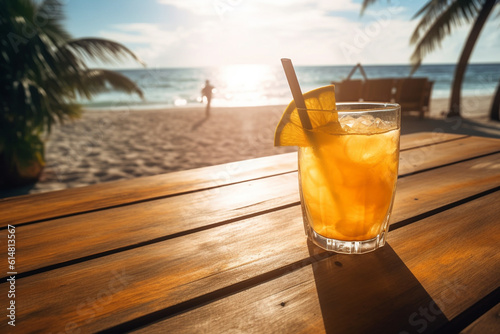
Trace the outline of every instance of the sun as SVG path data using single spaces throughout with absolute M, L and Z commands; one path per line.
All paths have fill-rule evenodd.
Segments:
M 269 67 L 270 66 L 254 64 L 243 64 L 239 65 L 230 65 L 222 67 L 222 77 L 228 87 L 233 87 L 234 89 L 250 91 L 257 91 L 263 88 L 264 84 L 272 73 Z

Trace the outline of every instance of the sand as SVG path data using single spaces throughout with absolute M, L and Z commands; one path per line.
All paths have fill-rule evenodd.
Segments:
M 125 109 L 91 110 L 85 111 L 81 119 L 56 127 L 48 139 L 46 147 L 46 165 L 40 180 L 33 186 L 0 192 L 0 197 L 13 196 L 28 193 L 35 193 L 84 186 L 102 182 L 152 175 L 296 151 L 295 147 L 273 147 L 274 130 L 285 106 L 260 106 L 256 107 L 212 108 L 210 116 L 206 118 L 204 108 L 181 108 L 157 110 L 129 110 Z M 447 110 L 448 99 L 436 99 L 432 100 L 430 113 L 425 120 L 420 120 L 416 115 L 404 115 L 402 122 L 402 133 L 433 131 L 468 134 L 500 138 L 500 124 L 486 120 L 492 97 L 476 96 L 463 99 L 463 111 L 467 119 L 450 121 L 441 116 L 442 111 Z

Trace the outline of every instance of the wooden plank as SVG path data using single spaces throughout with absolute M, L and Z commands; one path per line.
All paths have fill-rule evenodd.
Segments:
M 196 169 L 128 180 L 113 181 L 95 185 L 58 191 L 0 199 L 0 227 L 4 227 L 8 224 L 19 224 L 32 221 L 36 221 L 115 206 L 140 201 L 200 190 L 293 171 L 297 170 L 296 153 L 279 155 Z M 457 139 L 456 135 L 444 134 L 437 135 L 429 133 L 429 139 L 425 139 L 425 134 L 401 136 L 401 146 L 407 148 L 442 141 Z M 413 155 L 416 157 L 425 156 L 430 150 L 422 148 L 422 152 Z M 414 167 L 411 159 L 408 165 Z
M 239 219 L 243 216 L 299 202 L 297 174 L 293 173 L 183 195 L 175 196 L 129 206 L 121 207 L 48 221 L 44 223 L 18 227 L 18 234 L 23 246 L 18 251 L 19 262 L 18 269 L 20 273 L 120 248 L 155 239 L 184 233 L 217 223 Z M 500 153 L 434 170 L 423 178 L 407 177 L 399 180 L 392 221 L 401 221 L 408 218 L 453 202 L 499 185 L 499 173 L 496 167 L 500 164 Z M 51 251 L 39 251 L 47 246 L 51 245 Z
M 500 226 L 495 218 L 498 212 L 491 213 L 491 203 L 498 203 L 500 196 L 498 192 L 428 218 L 410 226 L 390 233 L 388 246 L 376 252 L 361 256 L 335 255 L 289 275 L 167 319 L 141 329 L 137 332 L 158 333 L 170 330 L 179 333 L 194 333 L 209 332 L 228 333 L 238 329 L 243 332 L 310 332 L 308 326 L 315 328 L 315 332 L 393 333 L 404 332 L 412 333 L 433 332 L 500 285 L 500 256 L 496 250 L 500 237 Z M 287 304 L 293 311 L 286 312 Z M 416 260 L 405 261 L 409 257 Z
M 152 312 L 158 311 L 243 281 L 302 261 L 310 256 L 303 233 L 300 207 L 294 206 L 289 208 L 176 238 L 38 274 L 17 281 L 19 310 L 18 320 L 31 328 L 39 328 L 44 331 L 58 331 L 68 323 L 76 323 L 84 332 L 104 329 Z M 499 262 L 492 249 L 498 244 L 490 242 L 492 238 L 498 238 L 496 222 L 488 221 L 489 214 L 487 208 L 497 201 L 500 193 L 498 192 L 468 205 L 444 212 L 444 217 L 458 212 L 461 223 L 457 225 L 459 229 L 468 226 L 466 222 L 481 223 L 481 228 L 473 229 L 474 235 L 467 235 L 471 243 L 465 242 L 459 253 L 467 256 L 458 256 L 454 266 L 467 272 L 473 272 L 480 277 L 460 277 L 462 284 L 475 289 L 458 305 L 466 305 L 492 286 L 492 278 L 499 277 L 494 269 Z M 426 219 L 426 223 L 415 231 L 407 226 L 390 233 L 389 242 L 401 258 L 404 258 L 394 244 L 406 252 L 419 251 L 416 242 L 426 243 L 425 237 L 436 238 L 445 233 L 441 257 L 451 253 L 455 256 L 456 232 L 451 218 L 441 219 L 443 213 Z M 428 279 L 433 278 L 433 272 L 437 275 L 431 283 L 429 295 L 440 294 L 442 287 L 439 282 L 455 282 L 447 276 L 456 272 L 438 270 L 434 262 L 435 254 L 423 252 L 425 256 L 418 259 L 417 269 L 427 263 L 432 264 L 435 271 L 427 271 Z M 471 257 L 475 261 L 481 258 L 480 265 L 467 263 Z M 423 177 L 422 173 L 407 178 L 415 178 L 416 182 Z M 408 248 L 401 247 L 398 241 L 409 244 Z M 433 233 L 426 233 L 426 228 L 434 228 Z M 400 236 L 398 231 L 410 231 Z M 418 230 L 424 231 L 423 235 L 419 235 Z M 478 281 L 470 285 L 471 279 Z M 65 296 L 73 296 L 69 301 Z M 41 251 L 50 251 L 48 247 Z
M 124 204 L 154 198 L 195 191 L 269 176 L 297 170 L 297 163 L 296 154 L 292 153 L 284 154 L 195 169 L 133 179 L 108 182 L 85 187 L 75 188 L 38 194 L 26 195 L 4 199 L 0 199 L 0 226 L 40 220 Z
M 155 239 L 184 233 L 222 222 L 240 219 L 244 216 L 299 202 L 297 174 L 293 173 L 183 195 L 175 196 L 125 207 L 121 207 L 48 221 L 44 223 L 18 227 L 20 244 L 18 248 L 18 272 L 20 273 L 140 243 Z M 497 167 L 500 163 L 500 153 L 433 170 L 422 177 L 411 176 L 399 179 L 393 214 L 391 222 L 397 222 L 492 188 L 500 183 L 499 173 Z M 47 245 L 51 245 L 51 251 L 40 252 Z
M 497 250 L 500 243 L 500 237 L 499 210 L 491 210 L 492 206 L 500 201 L 500 191 L 491 194 L 418 222 L 394 231 L 390 236 L 390 244 L 444 313 L 451 320 L 479 299 L 500 286 L 500 254 Z M 421 258 L 426 258 L 425 264 Z
M 132 333 L 158 333 L 173 332 L 181 334 L 188 333 L 355 333 L 406 333 L 415 333 L 408 321 L 407 317 L 414 312 L 414 306 L 431 301 L 429 296 L 389 246 L 371 254 L 350 257 L 336 255 L 315 264 L 301 268 L 286 275 L 191 311 L 179 314 L 171 318 L 140 329 Z M 432 323 L 432 328 L 436 328 L 445 322 L 442 316 Z M 330 302 L 333 297 L 337 302 Z
M 500 153 L 487 156 L 440 168 L 427 172 L 421 177 L 410 176 L 398 179 L 395 203 L 393 210 L 393 215 L 399 221 L 414 217 L 436 208 L 441 207 L 472 195 L 476 192 L 479 193 L 500 185 Z M 390 222 L 396 222 L 394 219 Z
M 458 160 L 464 160 L 495 152 L 500 152 L 500 140 L 496 139 L 480 137 L 467 137 L 465 138 L 429 146 L 425 146 L 401 152 L 400 157 L 400 175 L 409 174 L 438 166 L 440 166 L 455 162 Z
M 59 332 L 70 322 L 76 323 L 83 332 L 93 332 L 159 309 L 177 304 L 195 296 L 206 293 L 255 275 L 263 274 L 270 268 L 278 268 L 291 262 L 285 250 L 294 255 L 301 251 L 302 257 L 307 256 L 299 206 L 260 216 L 235 223 L 123 252 L 39 274 L 16 281 L 16 304 L 20 307 L 15 319 L 28 328 L 36 328 L 43 332 Z M 282 231 L 283 240 L 297 240 L 292 244 L 285 243 L 270 249 L 264 245 L 277 241 L 274 231 Z M 5 323 L 1 322 L 0 333 Z M 207 276 L 214 278 L 206 281 Z
M 406 140 L 401 140 L 400 147 L 401 150 L 406 150 L 422 146 L 426 146 L 440 143 L 442 142 L 451 141 L 464 138 L 469 137 L 468 135 L 452 134 L 435 131 L 436 132 L 421 132 L 404 135 L 401 137 Z
M 500 333 L 500 303 L 499 303 L 467 327 L 460 333 L 467 334 L 496 334 Z
M 158 238 L 166 239 L 189 233 L 194 233 L 201 229 L 240 219 L 268 210 L 277 210 L 277 208 L 299 202 L 297 174 L 293 173 L 228 186 L 138 204 L 63 218 L 17 228 L 18 248 L 18 264 L 17 271 L 20 273 L 67 261 L 132 245 Z M 49 251 L 39 251 L 48 247 L 45 245 L 51 245 Z

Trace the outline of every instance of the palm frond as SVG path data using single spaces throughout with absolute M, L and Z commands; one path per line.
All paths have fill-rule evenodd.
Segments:
M 58 44 L 64 43 L 71 39 L 71 35 L 66 31 L 61 22 L 65 19 L 62 2 L 58 0 L 44 0 L 38 7 L 33 22 L 38 25 L 43 27 L 43 33 L 49 37 Z
M 476 17 L 478 12 L 478 7 L 476 7 L 475 1 L 455 0 L 451 5 L 441 12 L 439 16 L 429 25 L 421 22 L 416 28 L 410 42 L 412 44 L 417 44 L 411 57 L 411 61 L 413 66 L 413 72 L 417 69 L 422 60 L 425 56 L 433 51 L 439 46 L 444 38 L 452 33 L 453 29 L 464 23 L 469 21 Z M 426 28 L 424 35 L 421 37 L 419 31 L 425 26 Z M 469 2 L 469 4 L 464 3 Z
M 112 63 L 122 60 L 127 56 L 135 60 L 144 66 L 146 64 L 130 50 L 122 44 L 105 39 L 95 38 L 81 38 L 79 39 L 70 40 L 66 45 L 81 55 L 90 59 Z
M 48 112 L 48 97 L 45 89 L 32 80 L 26 78 L 22 80 L 13 82 L 12 85 L 13 89 L 11 90 L 12 98 L 12 111 L 15 117 L 17 126 L 17 131 L 22 134 L 25 134 L 31 132 L 35 129 L 38 131 L 44 131 L 50 128 L 50 112 Z
M 444 7 L 445 9 L 449 4 L 450 0 L 430 0 L 420 9 L 416 12 L 412 18 L 413 19 L 414 19 L 420 16 L 424 13 L 430 17 L 434 18 L 440 14 Z
M 85 38 L 73 40 L 63 25 L 63 0 L 0 0 L 0 31 L 4 32 L 0 46 L 0 132 L 0 170 L 5 162 L 13 166 L 28 165 L 36 159 L 43 163 L 43 145 L 42 135 L 50 133 L 53 125 L 80 116 L 81 106 L 75 102 L 79 94 L 90 99 L 96 94 L 111 89 L 137 94 L 143 99 L 143 92 L 136 84 L 121 74 L 107 70 L 90 70 L 86 65 L 85 60 L 100 60 L 106 62 L 118 61 L 128 57 L 143 63 L 134 53 L 124 46 L 116 42 L 95 38 Z
M 372 5 L 378 1 L 376 0 L 363 0 L 362 7 L 361 6 L 360 16 L 362 16 L 367 8 L 368 7 Z M 390 0 L 387 1 L 390 2 Z
M 36 10 L 36 5 L 30 0 L 20 0 L 16 1 L 3 1 L 2 4 L 3 4 L 7 14 L 4 18 L 11 19 L 21 17 L 33 17 Z
M 67 103 L 63 104 L 58 104 L 50 107 L 53 112 L 52 117 L 51 124 L 55 124 L 56 122 L 63 123 L 68 120 L 75 119 L 81 117 L 82 111 L 82 107 L 80 104 L 72 103 Z
M 37 10 L 39 13 L 39 15 L 45 17 L 49 17 L 54 20 L 60 22 L 64 20 L 65 18 L 63 7 L 63 4 L 58 0 L 45 0 L 38 6 Z
M 135 83 L 125 76 L 117 72 L 103 69 L 91 69 L 85 71 L 80 74 L 82 77 L 85 84 L 84 86 L 86 90 L 83 94 L 90 96 L 106 91 L 110 88 L 130 94 L 134 93 L 138 94 L 141 99 L 145 99 L 142 91 Z
M 420 16 L 422 16 L 422 18 L 415 29 L 410 40 L 410 44 L 415 44 L 421 38 L 422 32 L 425 36 L 430 30 L 434 29 L 443 30 L 443 28 L 449 32 L 444 35 L 438 35 L 443 37 L 451 33 L 453 27 L 459 26 L 465 22 L 469 22 L 476 17 L 482 5 L 481 1 L 477 0 L 455 0 L 451 1 L 447 0 L 432 0 L 419 10 L 413 18 Z

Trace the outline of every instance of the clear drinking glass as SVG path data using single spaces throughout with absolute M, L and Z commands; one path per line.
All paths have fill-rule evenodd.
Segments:
M 331 122 L 319 129 L 311 130 L 308 135 L 311 145 L 307 147 L 299 147 L 298 157 L 299 169 L 299 183 L 304 225 L 307 237 L 317 245 L 327 250 L 341 253 L 358 254 L 369 252 L 385 245 L 389 219 L 395 194 L 399 160 L 400 124 L 400 108 L 399 104 L 382 103 L 355 102 L 351 103 L 337 103 L 337 111 L 327 111 L 307 110 L 308 114 L 325 113 L 325 119 L 331 119 L 333 113 L 338 113 L 339 123 Z

